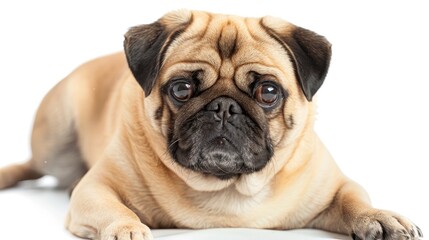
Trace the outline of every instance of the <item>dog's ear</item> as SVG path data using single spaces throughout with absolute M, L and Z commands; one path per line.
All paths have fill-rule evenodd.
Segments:
M 313 97 L 323 83 L 327 74 L 331 57 L 331 45 L 326 38 L 306 29 L 294 25 L 278 19 L 264 18 L 261 24 L 270 36 L 279 41 L 291 57 L 295 68 L 295 74 L 305 96 L 308 101 L 312 101 Z
M 129 29 L 129 31 L 125 34 L 124 47 L 126 58 L 130 69 L 135 78 L 145 92 L 145 96 L 149 96 L 157 78 L 164 59 L 164 55 L 167 50 L 169 45 L 183 32 L 190 21 L 191 17 L 191 12 L 183 10 L 167 14 L 156 22 L 149 24 L 136 26 Z

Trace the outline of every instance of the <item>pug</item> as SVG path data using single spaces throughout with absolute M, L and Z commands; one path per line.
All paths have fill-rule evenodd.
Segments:
M 133 27 L 125 34 L 124 51 L 85 63 L 56 85 L 44 98 L 38 110 L 31 139 L 32 157 L 28 162 L 0 169 L 0 188 L 10 187 L 23 180 L 35 179 L 45 175 L 56 176 L 61 186 L 75 186 L 71 196 L 70 207 L 65 226 L 74 235 L 88 239 L 145 240 L 153 239 L 149 228 L 193 228 L 240 227 L 278 229 L 315 228 L 349 235 L 355 239 L 418 239 L 423 236 L 421 230 L 407 219 L 393 212 L 373 208 L 365 191 L 342 173 L 313 129 L 315 105 L 313 98 L 326 77 L 331 57 L 331 44 L 322 36 L 275 17 L 247 18 L 196 11 L 179 10 L 167 14 L 154 23 Z

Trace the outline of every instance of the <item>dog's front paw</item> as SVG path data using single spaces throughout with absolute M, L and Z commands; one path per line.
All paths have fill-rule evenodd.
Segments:
M 390 240 L 406 240 L 419 239 L 423 237 L 421 230 L 415 225 L 405 218 L 393 213 L 386 211 L 376 210 L 361 215 L 353 219 L 352 228 L 352 235 L 353 239 L 366 240 L 368 239 L 373 240 L 379 239 Z
M 117 220 L 109 225 L 108 227 L 101 232 L 101 240 L 153 240 L 153 237 L 149 228 L 145 225 L 139 222 L 135 222 L 123 221 Z

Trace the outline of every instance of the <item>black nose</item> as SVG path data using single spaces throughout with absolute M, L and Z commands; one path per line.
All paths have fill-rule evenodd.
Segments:
M 238 103 L 233 99 L 228 97 L 219 97 L 214 100 L 207 105 L 206 108 L 207 111 L 211 111 L 215 112 L 214 117 L 216 121 L 222 121 L 222 122 L 226 121 L 232 116 L 236 114 L 240 114 L 242 113 L 242 109 Z

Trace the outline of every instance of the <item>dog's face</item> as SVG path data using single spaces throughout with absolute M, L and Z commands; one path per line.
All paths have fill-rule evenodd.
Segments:
M 330 44 L 321 36 L 278 19 L 267 17 L 261 19 L 219 15 L 202 12 L 179 11 L 168 14 L 155 23 L 134 27 L 126 34 L 125 50 L 131 71 L 145 92 L 145 110 L 153 129 L 165 139 L 164 151 L 169 151 L 171 163 L 166 164 L 184 179 L 189 179 L 188 173 L 219 183 L 224 187 L 234 182 L 260 172 L 265 175 L 279 164 L 283 164 L 283 160 L 278 158 L 278 152 L 292 146 L 294 141 L 308 124 L 312 124 L 311 99 L 322 84 L 328 69 L 330 57 Z M 267 167 L 271 164 L 271 170 L 261 171 Z

